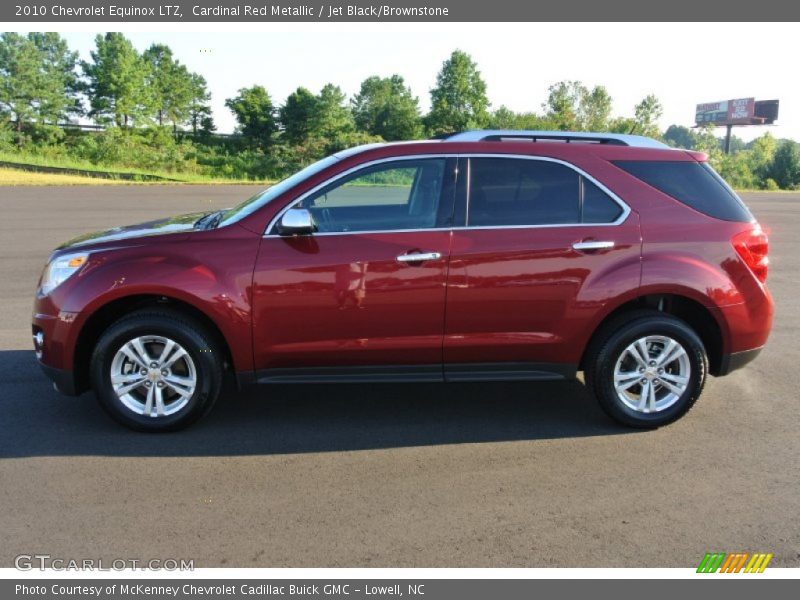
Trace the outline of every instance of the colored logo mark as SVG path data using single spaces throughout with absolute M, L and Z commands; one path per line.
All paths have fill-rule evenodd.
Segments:
M 773 553 L 733 553 L 729 554 L 723 553 L 706 553 L 704 557 L 701 561 L 696 571 L 698 573 L 712 573 L 716 572 L 723 573 L 763 573 L 766 568 L 773 557 Z

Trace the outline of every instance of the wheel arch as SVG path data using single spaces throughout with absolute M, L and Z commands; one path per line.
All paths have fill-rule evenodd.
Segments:
M 704 344 L 709 360 L 709 372 L 713 375 L 720 373 L 723 367 L 723 360 L 727 346 L 724 325 L 715 311 L 695 299 L 685 295 L 670 293 L 651 293 L 630 299 L 608 312 L 595 327 L 585 347 L 580 360 L 579 369 L 584 370 L 589 351 L 597 338 L 609 334 L 606 330 L 608 325 L 626 313 L 644 309 L 649 309 L 671 315 L 685 321 L 697 334 Z
M 165 295 L 138 294 L 115 298 L 100 306 L 89 315 L 81 327 L 76 340 L 73 359 L 76 392 L 80 393 L 90 388 L 90 360 L 93 349 L 101 335 L 109 326 L 122 317 L 134 311 L 149 308 L 165 309 L 179 313 L 188 317 L 199 323 L 206 329 L 223 353 L 226 369 L 235 367 L 230 345 L 222 331 L 212 318 L 195 306 L 184 300 Z

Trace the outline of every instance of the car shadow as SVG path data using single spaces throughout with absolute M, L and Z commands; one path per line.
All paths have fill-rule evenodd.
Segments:
M 37 365 L 32 351 L 0 351 L 2 372 L 11 374 L 0 383 L 0 457 L 99 455 L 104 456 L 221 456 L 307 453 L 579 437 L 632 433 L 605 416 L 580 382 L 512 383 L 282 385 L 265 386 L 245 392 L 226 391 L 210 415 L 185 431 L 168 434 L 145 434 L 132 432 L 110 420 L 89 393 L 73 399 L 56 393 Z

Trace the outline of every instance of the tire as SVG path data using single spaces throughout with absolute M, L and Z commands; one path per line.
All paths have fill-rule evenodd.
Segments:
M 200 324 L 178 312 L 154 309 L 138 311 L 115 322 L 99 338 L 91 358 L 90 371 L 92 387 L 101 406 L 116 421 L 134 430 L 149 432 L 175 431 L 186 427 L 209 412 L 219 395 L 222 383 L 222 368 L 224 360 L 210 334 Z
M 701 394 L 708 374 L 708 360 L 702 340 L 687 323 L 673 316 L 653 310 L 643 310 L 623 315 L 603 328 L 594 339 L 588 351 L 585 366 L 585 379 L 587 387 L 593 392 L 603 410 L 617 422 L 636 428 L 656 428 L 673 422 L 689 411 Z M 644 357 L 644 349 L 648 350 L 648 356 Z

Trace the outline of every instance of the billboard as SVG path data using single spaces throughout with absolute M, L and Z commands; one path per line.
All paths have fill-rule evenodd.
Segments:
M 709 124 L 720 125 L 754 124 L 756 100 L 753 97 L 699 104 L 696 106 L 695 123 L 699 125 Z
M 778 119 L 779 104 L 779 100 L 775 99 L 776 100 L 770 100 L 756 101 L 755 106 L 755 118 L 764 124 L 771 124 Z

